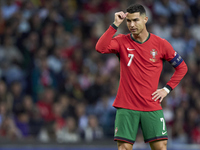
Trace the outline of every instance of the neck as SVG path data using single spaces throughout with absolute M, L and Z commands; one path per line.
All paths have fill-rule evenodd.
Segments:
M 132 34 L 132 37 L 136 40 L 142 43 L 145 42 L 149 35 L 148 30 L 147 32 L 146 27 L 141 33 L 137 34 Z

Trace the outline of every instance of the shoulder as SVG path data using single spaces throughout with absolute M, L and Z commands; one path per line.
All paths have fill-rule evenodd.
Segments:
M 127 34 L 118 34 L 118 35 L 113 38 L 115 39 L 119 42 L 123 41 L 123 42 L 127 40 L 130 35 L 130 34 L 125 35 Z
M 152 40 L 156 40 L 155 41 L 160 43 L 161 44 L 170 44 L 167 40 L 160 37 L 156 35 L 151 33 L 151 36 Z
M 151 36 L 151 38 L 156 40 L 161 41 L 166 40 L 152 33 L 150 34 Z
M 117 39 L 121 39 L 126 37 L 126 35 L 124 34 L 118 34 L 118 35 L 114 37 Z

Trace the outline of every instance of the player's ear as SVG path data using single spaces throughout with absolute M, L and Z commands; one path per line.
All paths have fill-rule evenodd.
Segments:
M 144 18 L 145 25 L 147 23 L 148 19 L 148 17 L 146 15 Z

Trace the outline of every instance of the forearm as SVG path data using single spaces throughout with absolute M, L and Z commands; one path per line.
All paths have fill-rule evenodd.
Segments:
M 168 81 L 165 87 L 169 89 L 170 91 L 174 89 L 180 82 L 187 72 L 188 70 L 187 66 L 184 61 L 179 65 L 179 66 L 175 68 L 175 71 L 169 82 Z

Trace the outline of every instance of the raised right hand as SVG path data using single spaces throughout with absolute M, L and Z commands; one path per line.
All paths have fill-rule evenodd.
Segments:
M 121 24 L 126 17 L 128 13 L 125 13 L 122 11 L 118 12 L 115 13 L 115 18 L 114 23 L 117 27 Z

